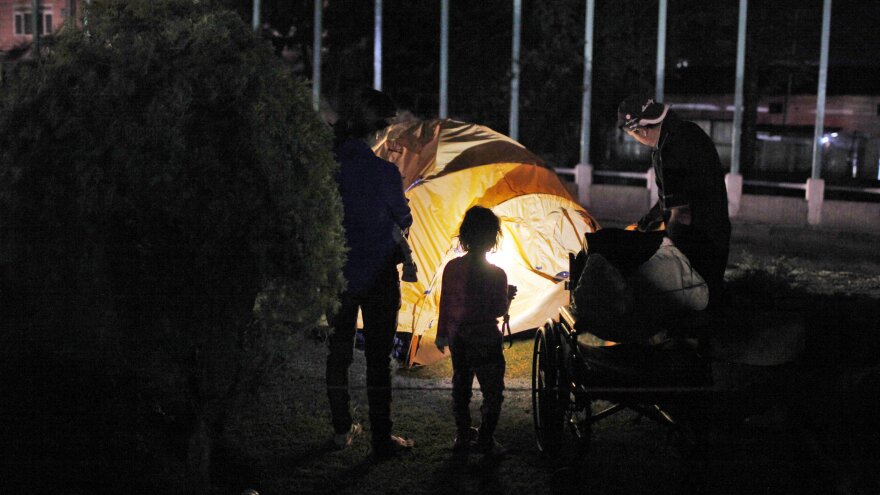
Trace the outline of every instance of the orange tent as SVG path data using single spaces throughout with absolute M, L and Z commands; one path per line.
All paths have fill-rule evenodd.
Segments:
M 456 238 L 459 225 L 467 209 L 475 205 L 491 208 L 502 220 L 503 240 L 498 250 L 488 255 L 490 261 L 504 269 L 510 283 L 518 287 L 518 294 L 510 309 L 510 324 L 512 332 L 536 328 L 555 315 L 559 306 L 568 303 L 568 294 L 562 282 L 568 271 L 568 253 L 575 253 L 583 249 L 584 233 L 596 231 L 598 224 L 576 201 L 559 177 L 542 160 L 515 141 L 484 126 L 445 119 L 399 123 L 387 128 L 376 137 L 373 148 L 377 155 L 396 164 L 400 169 L 414 219 L 408 238 L 418 270 L 418 282 L 402 284 L 402 303 L 397 331 L 412 333 L 408 361 L 410 365 L 430 363 L 444 357 L 433 344 L 436 330 L 442 271 L 449 260 L 461 255 Z

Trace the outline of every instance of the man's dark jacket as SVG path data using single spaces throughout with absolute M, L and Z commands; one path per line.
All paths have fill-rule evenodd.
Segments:
M 728 203 L 723 169 L 716 148 L 710 137 L 696 123 L 680 120 L 673 112 L 669 112 L 662 125 L 657 147 L 651 155 L 659 194 L 658 204 L 651 210 L 654 215 L 663 215 L 668 224 L 670 208 L 689 205 L 691 213 L 691 225 L 668 234 L 674 243 L 690 261 L 693 267 L 708 283 L 712 302 L 717 304 L 728 258 L 731 227 L 728 214 Z
M 413 220 L 403 192 L 401 176 L 397 166 L 376 156 L 362 140 L 351 139 L 344 142 L 334 150 L 336 160 L 340 165 L 338 182 L 344 210 L 343 225 L 349 250 L 343 274 L 348 282 L 347 291 L 357 293 L 367 290 L 385 264 L 390 262 L 397 245 L 392 236 L 392 229 L 398 226 L 402 229 L 408 228 Z

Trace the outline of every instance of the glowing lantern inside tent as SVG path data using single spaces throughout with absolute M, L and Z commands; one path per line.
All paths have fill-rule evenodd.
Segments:
M 377 155 L 396 164 L 401 172 L 414 219 L 408 238 L 419 273 L 417 283 L 401 283 L 402 300 L 398 332 L 412 332 L 408 363 L 427 364 L 443 357 L 433 344 L 436 330 L 442 271 L 448 261 L 462 254 L 457 248 L 457 230 L 466 210 L 475 204 L 490 208 L 501 218 L 503 239 L 497 251 L 489 254 L 489 261 L 505 269 L 509 282 L 519 288 L 510 310 L 510 326 L 513 333 L 540 326 L 569 300 L 561 275 L 568 270 L 568 253 L 578 253 L 583 247 L 584 234 L 598 229 L 597 223 L 576 201 L 558 176 L 542 160 L 515 141 L 484 126 L 445 119 L 401 123 L 388 127 L 377 136 L 373 148 Z

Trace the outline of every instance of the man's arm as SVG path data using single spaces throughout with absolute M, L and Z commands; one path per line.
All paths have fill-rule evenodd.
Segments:
M 692 217 L 691 210 L 689 205 L 683 205 L 669 209 L 670 215 L 668 223 L 666 227 L 667 237 L 674 243 L 689 229 L 692 222 Z
M 408 229 L 413 222 L 412 214 L 405 196 L 403 190 L 402 180 L 396 167 L 392 164 L 388 163 L 387 175 L 383 184 L 385 200 L 394 221 L 402 230 Z M 369 192 L 364 193 L 369 194 Z

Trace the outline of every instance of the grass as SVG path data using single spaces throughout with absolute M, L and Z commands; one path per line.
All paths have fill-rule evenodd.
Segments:
M 554 460 L 538 453 L 533 440 L 530 387 L 532 339 L 522 334 L 505 353 L 507 364 L 505 400 L 497 437 L 512 453 L 500 463 L 474 455 L 463 461 L 450 455 L 454 431 L 451 409 L 451 364 L 448 359 L 412 370 L 400 368 L 393 370 L 395 432 L 416 439 L 416 449 L 399 459 L 378 463 L 370 460 L 363 354 L 356 351 L 351 373 L 353 413 L 368 430 L 346 451 L 329 449 L 331 431 L 324 382 L 325 345 L 300 328 L 277 327 L 279 352 L 286 357 L 269 369 L 252 399 L 232 410 L 212 477 L 220 493 L 238 493 L 250 487 L 264 494 L 518 493 L 667 494 L 689 492 L 696 472 L 704 472 L 710 493 L 830 493 L 835 485 L 874 483 L 863 493 L 880 493 L 878 451 L 880 375 L 877 368 L 880 315 L 880 270 L 854 271 L 844 260 L 831 267 L 818 258 L 750 256 L 747 250 L 734 252 L 727 280 L 740 301 L 771 311 L 799 314 L 808 330 L 807 352 L 793 375 L 787 367 L 743 368 L 734 370 L 751 381 L 736 405 L 743 407 L 769 397 L 789 405 L 787 420 L 770 428 L 721 425 L 711 453 L 699 464 L 682 459 L 668 430 L 631 412 L 612 416 L 595 427 L 589 454 L 578 459 Z M 152 486 L 132 486 L 130 491 L 181 493 L 182 460 L 173 457 L 186 442 L 182 432 L 163 430 L 148 422 L 150 395 L 145 385 L 89 362 L 74 366 L 61 353 L 53 358 L 20 356 L 0 364 L 5 377 L 29 369 L 34 379 L 21 401 L 9 401 L 21 415 L 30 417 L 45 437 L 29 436 L 12 427 L 3 432 L 14 447 L 32 447 L 33 452 L 54 451 L 56 456 L 44 456 L 25 466 L 15 466 L 15 455 L 6 456 L 0 466 L 16 470 L 14 481 L 38 490 L 51 487 L 62 493 L 106 492 L 95 479 L 117 479 L 154 479 Z M 473 417 L 479 418 L 480 392 L 475 390 Z M 840 493 L 862 493 L 845 487 Z
M 596 494 L 681 493 L 693 487 L 695 472 L 703 472 L 710 493 L 822 493 L 833 488 L 833 483 L 864 479 L 880 465 L 876 457 L 859 457 L 846 439 L 858 434 L 865 418 L 851 408 L 855 396 L 844 394 L 838 378 L 816 379 L 816 395 L 795 398 L 810 419 L 797 424 L 824 428 L 825 436 L 785 424 L 768 429 L 736 426 L 723 431 L 701 469 L 681 458 L 667 430 L 633 413 L 621 413 L 595 426 L 589 455 L 570 463 L 550 459 L 536 451 L 532 430 L 530 382 L 532 341 L 528 335 L 517 338 L 505 353 L 507 364 L 505 403 L 496 437 L 513 452 L 500 463 L 475 456 L 463 461 L 450 455 L 454 429 L 451 410 L 449 359 L 411 370 L 399 368 L 394 371 L 394 401 L 392 405 L 395 432 L 416 439 L 414 451 L 394 461 L 375 463 L 369 457 L 368 431 L 347 451 L 329 450 L 329 414 L 323 385 L 324 345 L 299 333 L 293 333 L 289 351 L 294 358 L 275 371 L 263 386 L 252 408 L 239 411 L 235 429 L 228 433 L 230 449 L 238 453 L 237 464 L 248 467 L 228 482 L 234 490 L 252 486 L 264 494 L 309 493 L 402 493 L 530 493 L 591 493 Z M 781 258 L 756 258 L 741 257 L 727 274 L 733 290 L 741 299 L 769 307 L 782 303 L 804 310 L 825 311 L 811 322 L 821 332 L 853 332 L 873 323 L 878 305 L 870 275 L 862 277 L 828 276 L 820 270 L 802 269 L 800 261 Z M 776 367 L 759 370 L 736 368 L 742 376 L 754 376 L 745 405 L 781 391 L 766 384 L 789 372 Z M 363 355 L 358 352 L 352 368 L 352 403 L 355 417 L 368 428 Z M 476 390 L 471 413 L 478 419 L 481 396 Z M 832 359 L 854 352 L 851 344 L 831 354 Z M 805 279 L 832 280 L 804 290 Z M 842 466 L 837 459 L 856 455 L 856 462 Z M 828 444 L 843 448 L 843 453 L 828 453 Z M 838 317 L 851 317 L 836 327 Z
M 505 348 L 504 353 L 506 364 L 505 379 L 530 379 L 532 363 L 532 339 L 535 332 L 523 332 L 515 335 L 512 340 L 506 340 L 504 344 Z M 400 370 L 411 377 L 422 379 L 434 379 L 451 377 L 452 373 L 451 359 L 445 359 L 426 366 L 418 366 L 410 370 Z
M 242 480 L 235 489 L 253 486 L 263 493 L 527 493 L 534 494 L 551 493 L 559 483 L 559 470 L 566 467 L 542 456 L 534 447 L 530 399 L 531 339 L 516 339 L 512 348 L 505 351 L 505 357 L 511 365 L 506 380 L 508 389 L 497 437 L 513 453 L 500 462 L 474 456 L 464 461 L 452 457 L 451 451 L 454 429 L 451 412 L 450 381 L 451 368 L 448 359 L 413 370 L 398 369 L 394 375 L 395 392 L 392 406 L 396 432 L 414 438 L 417 444 L 413 452 L 393 461 L 374 463 L 369 460 L 368 433 L 357 439 L 349 451 L 333 451 L 328 448 L 329 416 L 321 377 L 313 371 L 322 367 L 325 350 L 320 343 L 302 337 L 294 340 L 297 361 L 286 364 L 261 391 L 259 411 L 242 411 L 238 429 L 230 433 L 231 441 L 244 456 L 241 463 L 253 466 L 249 480 Z M 650 422 L 629 415 L 615 419 L 596 435 L 594 446 L 610 454 L 594 459 L 587 482 L 596 486 L 610 484 L 619 469 L 629 466 L 634 472 L 627 483 L 643 483 L 663 487 L 671 494 L 681 480 L 683 468 L 668 461 L 674 454 L 665 433 Z M 358 352 L 352 371 L 354 415 L 368 427 L 366 399 L 362 384 L 364 356 Z M 476 390 L 471 413 L 478 419 L 481 396 Z M 634 438 L 636 443 L 647 443 L 644 448 L 627 446 Z M 571 479 L 581 479 L 576 472 Z

